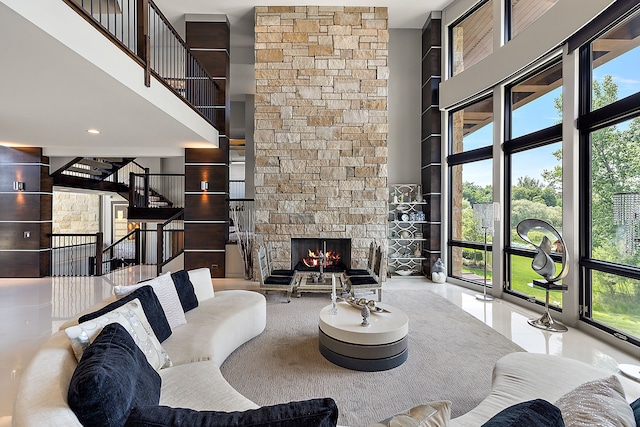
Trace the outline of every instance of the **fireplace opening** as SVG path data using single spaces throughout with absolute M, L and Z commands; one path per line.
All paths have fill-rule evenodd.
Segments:
M 311 272 L 320 271 L 320 263 L 324 272 L 342 272 L 349 268 L 351 263 L 351 239 L 333 238 L 291 238 L 291 264 L 296 271 L 309 271 Z

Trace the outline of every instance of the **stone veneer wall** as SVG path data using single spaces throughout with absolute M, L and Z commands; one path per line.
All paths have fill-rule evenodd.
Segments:
M 53 223 L 52 229 L 54 234 L 57 233 L 95 233 L 100 231 L 100 196 L 96 194 L 73 193 L 60 191 L 53 191 L 53 213 L 52 217 Z
M 369 244 L 373 239 L 386 246 L 388 186 L 387 179 L 388 89 L 388 8 L 369 7 L 262 6 L 255 8 L 256 95 L 255 100 L 255 226 L 258 243 L 270 242 L 274 251 L 274 263 L 281 268 L 290 264 L 290 241 L 292 237 L 352 238 L 352 266 L 367 258 Z

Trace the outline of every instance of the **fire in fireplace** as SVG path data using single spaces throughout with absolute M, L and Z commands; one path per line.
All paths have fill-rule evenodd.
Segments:
M 291 238 L 291 264 L 295 270 L 302 271 L 319 271 L 322 262 L 324 272 L 341 272 L 350 267 L 351 247 L 351 239 L 319 238 Z
M 339 264 L 341 259 L 341 255 L 337 252 L 321 250 L 318 252 L 313 251 L 309 248 L 308 255 L 302 259 L 302 261 L 306 267 L 318 267 L 322 264 L 325 268 L 329 267 L 333 267 Z

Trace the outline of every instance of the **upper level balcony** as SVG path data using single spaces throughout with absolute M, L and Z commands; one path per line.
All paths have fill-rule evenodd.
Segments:
M 0 116 L 3 120 L 3 133 L 0 143 L 43 147 L 44 154 L 50 156 L 103 156 L 116 154 L 129 157 L 182 155 L 182 148 L 218 146 L 219 131 L 214 127 L 217 109 L 224 111 L 224 99 L 219 100 L 215 81 L 207 76 L 185 46 L 179 35 L 167 22 L 150 0 L 73 0 L 61 1 L 39 0 L 0 0 L 0 25 L 4 39 L 0 46 L 0 53 L 6 66 L 0 72 L 0 90 L 3 94 Z M 96 135 L 87 134 L 87 129 L 108 130 Z

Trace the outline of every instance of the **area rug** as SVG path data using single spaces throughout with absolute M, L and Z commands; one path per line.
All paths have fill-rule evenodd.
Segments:
M 403 310 L 409 316 L 409 358 L 403 365 L 387 371 L 371 372 L 352 371 L 335 365 L 325 359 L 318 351 L 318 316 L 320 309 L 330 303 L 328 294 L 304 294 L 287 304 L 282 296 L 274 292 L 267 295 L 267 327 L 262 334 L 236 350 L 221 367 L 222 374 L 235 389 L 258 405 L 266 405 L 318 397 L 331 397 L 336 401 L 339 411 L 339 424 L 352 427 L 365 426 L 388 417 L 403 410 L 429 401 L 448 400 L 452 402 L 452 418 L 461 415 L 472 409 L 489 394 L 492 368 L 499 358 L 509 353 L 525 350 L 447 300 L 429 291 L 384 291 L 383 301 Z

